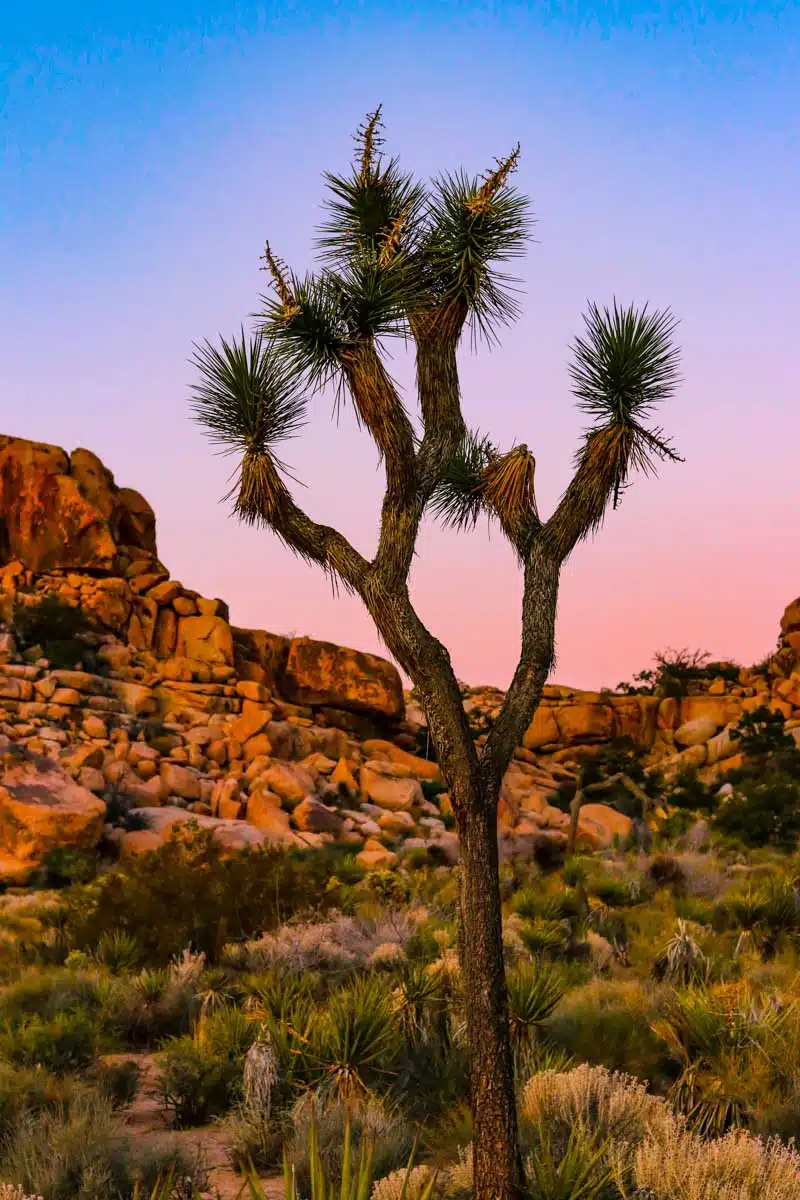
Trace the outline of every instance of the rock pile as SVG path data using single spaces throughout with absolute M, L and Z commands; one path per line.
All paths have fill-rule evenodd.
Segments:
M 0 623 L 0 787 L 0 880 L 24 882 L 55 846 L 93 847 L 101 836 L 123 858 L 151 850 L 183 823 L 197 820 L 228 851 L 265 843 L 316 847 L 336 840 L 354 845 L 364 867 L 392 867 L 401 856 L 420 849 L 453 863 L 458 850 L 448 795 L 437 766 L 425 757 L 425 719 L 389 661 L 332 644 L 233 627 L 224 600 L 204 597 L 173 579 L 157 557 L 155 519 L 143 497 L 118 485 L 95 455 L 0 436 Z M 565 841 L 569 816 L 552 802 L 560 789 L 575 790 L 580 763 L 616 739 L 626 738 L 666 774 L 691 763 L 709 778 L 736 762 L 737 746 L 729 731 L 742 713 L 765 703 L 785 713 L 788 728 L 800 729 L 800 600 L 783 616 L 781 650 L 765 667 L 711 680 L 681 699 L 590 693 L 551 685 L 505 777 L 499 822 L 505 851 L 530 853 L 541 840 Z M 49 597 L 82 612 L 89 623 L 81 661 L 61 670 L 39 648 L 17 645 L 11 628 L 15 615 Z M 601 848 L 630 833 L 630 819 L 602 804 L 586 804 L 580 814 L 579 839 Z M 504 699 L 496 688 L 463 688 L 464 701 L 477 741 L 484 737 Z M 123 812 L 137 816 L 135 831 L 114 819 Z

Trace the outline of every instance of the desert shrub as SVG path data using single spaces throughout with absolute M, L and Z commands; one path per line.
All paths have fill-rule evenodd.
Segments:
M 201 1169 L 176 1148 L 157 1152 L 143 1150 L 128 1137 L 108 1101 L 98 1095 L 84 1094 L 52 1111 L 27 1112 L 20 1117 L 0 1150 L 0 1172 L 5 1179 L 22 1187 L 27 1194 L 43 1196 L 48 1200 L 128 1200 L 141 1193 L 149 1195 L 158 1179 L 171 1169 L 177 1179 L 202 1182 Z
M 89 1077 L 92 1084 L 103 1095 L 107 1097 L 115 1108 L 123 1109 L 130 1105 L 137 1095 L 140 1079 L 139 1065 L 133 1060 L 117 1060 L 107 1061 L 99 1060 L 93 1064 Z
M 656 855 L 647 866 L 647 880 L 656 888 L 669 888 L 676 896 L 685 894 L 687 883 L 685 873 L 680 863 L 675 857 L 668 855 Z
M 571 1130 L 566 1144 L 560 1153 L 554 1153 L 550 1133 L 546 1128 L 537 1130 L 534 1147 L 526 1162 L 526 1172 L 532 1193 L 541 1200 L 608 1200 L 612 1175 L 606 1156 L 607 1145 L 599 1142 L 579 1124 Z
M 518 1050 L 526 1050 L 541 1032 L 546 1022 L 560 1002 L 566 991 L 566 984 L 562 974 L 542 963 L 532 966 L 522 966 L 508 975 L 508 987 L 509 1023 L 513 1046 Z
M 568 1072 L 545 1071 L 534 1075 L 524 1087 L 520 1100 L 520 1119 L 525 1139 L 530 1140 L 538 1127 L 548 1129 L 554 1148 L 565 1147 L 574 1126 L 581 1125 L 601 1141 L 612 1141 L 634 1147 L 656 1132 L 670 1132 L 677 1121 L 666 1101 L 649 1092 L 645 1083 L 626 1074 L 584 1063 Z
M 667 649 L 654 655 L 655 667 L 641 671 L 635 675 L 633 683 L 623 682 L 617 685 L 616 690 L 628 694 L 656 694 L 679 698 L 686 694 L 690 684 L 702 680 L 712 680 L 720 676 L 735 682 L 738 678 L 739 667 L 732 663 L 711 662 L 708 652 Z
M 10 1062 L 29 1067 L 41 1067 L 59 1074 L 87 1067 L 95 1056 L 97 1041 L 97 1030 L 91 1015 L 83 1009 L 61 1012 L 47 1019 L 35 1013 L 0 1026 L 0 1054 Z
M 156 1080 L 156 1090 L 163 1108 L 169 1115 L 174 1125 L 180 1128 L 207 1124 L 212 1118 L 226 1114 L 232 1107 L 240 1092 L 242 1071 L 239 1064 L 213 1052 L 189 1035 L 166 1042 L 159 1056 L 159 1068 Z
M 104 933 L 99 939 L 93 956 L 96 961 L 113 973 L 118 973 L 131 970 L 141 958 L 141 949 L 135 937 L 130 934 L 120 931 L 115 930 Z
M 735 727 L 731 730 L 730 735 L 733 740 L 738 740 L 742 754 L 749 760 L 767 761 L 800 759 L 796 744 L 785 728 L 785 715 L 779 711 L 773 711 L 765 704 L 751 712 L 743 714 Z
M 597 979 L 568 992 L 548 1023 L 548 1038 L 555 1045 L 581 1061 L 631 1073 L 643 1079 L 658 1080 L 668 1061 L 664 1046 L 651 1028 L 651 1021 L 656 1014 L 652 1001 L 641 984 L 634 981 L 626 982 Z
M 665 980 L 677 986 L 686 986 L 690 984 L 703 982 L 708 976 L 709 962 L 699 942 L 705 931 L 679 919 L 675 931 L 653 962 L 652 973 L 660 982 Z
M 759 779 L 745 779 L 737 785 L 733 791 L 722 799 L 713 818 L 713 824 L 720 833 L 749 847 L 757 847 L 769 844 L 786 851 L 796 848 L 800 830 L 800 781 L 783 771 L 774 771 Z
M 91 631 L 92 626 L 83 610 L 68 604 L 55 595 L 51 594 L 26 605 L 17 605 L 14 612 L 12 627 L 16 637 L 23 648 L 28 649 L 39 646 L 53 667 L 60 669 L 73 669 L 80 663 L 86 661 L 90 653 L 82 637 Z
M 63 1107 L 79 1087 L 72 1077 L 58 1077 L 42 1068 L 27 1068 L 0 1061 L 0 1146 L 9 1137 L 14 1126 L 24 1115 L 56 1110 Z
M 306 921 L 290 922 L 271 934 L 267 934 L 247 944 L 247 967 L 252 971 L 280 970 L 296 974 L 312 970 L 347 971 L 365 967 L 372 962 L 376 953 L 381 947 L 394 946 L 401 952 L 411 933 L 411 928 L 406 918 L 398 914 L 391 920 L 363 920 L 332 913 L 327 920 L 312 922 Z
M 713 812 L 717 805 L 714 789 L 701 780 L 696 767 L 689 765 L 682 765 L 663 792 L 663 799 L 670 808 L 687 812 L 708 814 Z
M 394 1073 L 403 1047 L 402 1029 L 396 1018 L 390 991 L 378 977 L 370 976 L 355 979 L 332 994 L 326 1009 L 317 1013 L 311 1026 L 310 1051 L 314 1083 L 321 1094 L 334 1100 L 351 1101 L 379 1087 L 387 1087 Z
M 662 1038 L 681 1070 L 669 1093 L 676 1110 L 685 1115 L 693 1128 L 704 1135 L 720 1136 L 732 1127 L 753 1125 L 765 1103 L 773 1105 L 784 1087 L 787 1052 L 785 1033 L 793 1010 L 770 995 L 757 995 L 745 984 L 725 984 L 706 988 L 692 988 L 675 993 L 666 1004 L 664 1015 L 653 1022 L 654 1032 Z
M 315 1137 L 324 1169 L 329 1178 L 338 1180 L 341 1176 L 346 1127 L 350 1123 L 352 1156 L 357 1162 L 363 1142 L 368 1138 L 374 1145 L 373 1176 L 378 1179 L 406 1165 L 415 1141 L 415 1131 L 398 1110 L 372 1096 L 355 1105 L 342 1103 L 321 1104 L 310 1094 L 299 1099 L 291 1112 L 290 1155 L 296 1172 L 299 1194 L 308 1194 L 310 1182 L 309 1166 L 311 1146 Z
M 226 858 L 208 830 L 193 830 L 172 838 L 152 854 L 140 857 L 84 887 L 74 888 L 66 896 L 71 934 L 77 948 L 93 949 L 104 935 L 115 932 L 134 938 L 149 965 L 165 965 L 188 945 L 215 961 L 228 941 L 254 937 L 279 925 L 299 910 L 334 906 L 338 889 L 330 887 L 323 856 L 267 849 L 245 851 Z
M 123 1044 L 133 1046 L 151 1045 L 167 1037 L 188 1033 L 200 1007 L 198 992 L 203 960 L 196 963 L 190 959 L 189 970 L 183 957 L 175 961 L 167 968 L 147 968 L 132 976 L 128 975 L 115 980 L 115 986 L 109 995 L 104 1018 L 109 1029 Z
M 623 1194 L 627 1197 L 645 1196 L 650 1200 L 717 1200 L 728 1197 L 745 1200 L 792 1200 L 800 1194 L 800 1158 L 794 1148 L 774 1139 L 762 1140 L 740 1130 L 734 1130 L 722 1138 L 705 1142 L 676 1125 L 666 1136 L 649 1137 L 639 1145 L 634 1156 L 631 1185 Z
M 86 883 L 95 878 L 97 871 L 97 856 L 91 853 L 67 846 L 58 846 L 49 851 L 44 860 L 43 865 L 46 875 L 46 886 L 58 888 L 68 886 L 75 883 Z
M 98 1011 L 103 1003 L 102 982 L 98 974 L 89 971 L 43 970 L 30 969 L 0 991 L 0 1020 L 10 1020 L 35 1015 L 48 1019 L 62 1013 L 78 1010 Z

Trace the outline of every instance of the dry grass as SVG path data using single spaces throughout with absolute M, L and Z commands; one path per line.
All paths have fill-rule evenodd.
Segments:
M 413 930 L 409 921 L 403 916 L 365 920 L 339 915 L 323 922 L 311 923 L 301 922 L 285 925 L 275 932 L 247 943 L 247 966 L 250 971 L 259 972 L 276 968 L 296 974 L 311 970 L 358 969 L 401 957 L 406 943 Z
M 762 1140 L 737 1129 L 722 1138 L 707 1143 L 688 1133 L 675 1121 L 671 1130 L 663 1130 L 659 1138 L 648 1138 L 636 1150 L 633 1161 L 632 1183 L 626 1185 L 627 1162 L 617 1162 L 615 1170 L 617 1184 L 626 1200 L 644 1194 L 655 1200 L 796 1200 L 800 1193 L 800 1157 L 793 1148 L 775 1140 Z

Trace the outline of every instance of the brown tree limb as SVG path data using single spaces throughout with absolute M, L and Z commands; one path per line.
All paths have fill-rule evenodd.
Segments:
M 533 540 L 525 562 L 522 613 L 522 639 L 520 659 L 498 715 L 488 734 L 481 756 L 481 767 L 485 777 L 498 787 L 516 749 L 540 702 L 544 686 L 554 661 L 554 634 L 559 577 L 559 563 L 549 552 L 542 539 Z

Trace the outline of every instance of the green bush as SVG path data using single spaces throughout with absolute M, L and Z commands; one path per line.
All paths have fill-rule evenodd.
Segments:
M 10 1062 L 0 1061 L 0 1146 L 6 1143 L 14 1126 L 25 1115 L 62 1109 L 79 1087 L 73 1078 L 56 1076 L 44 1069 L 21 1067 Z
M 170 1114 L 173 1124 L 180 1128 L 207 1124 L 212 1118 L 226 1114 L 237 1100 L 240 1090 L 242 1073 L 240 1065 L 214 1053 L 191 1037 L 186 1036 L 166 1042 L 160 1057 L 156 1086 L 163 1108 Z
M 723 798 L 713 818 L 713 825 L 720 833 L 749 847 L 772 845 L 782 850 L 790 851 L 796 848 L 800 830 L 800 782 L 787 773 L 775 771 L 760 779 L 746 779 L 737 785 L 733 792 Z
M 60 846 L 51 850 L 44 859 L 43 866 L 46 873 L 47 886 L 59 888 L 77 883 L 86 883 L 95 878 L 97 871 L 97 859 L 95 855 L 72 847 Z
M 26 1067 L 41 1067 L 59 1074 L 77 1070 L 86 1067 L 96 1055 L 97 1031 L 91 1015 L 82 1009 L 70 1012 L 60 1012 L 48 1020 L 34 1014 L 12 1023 L 8 1022 L 0 1028 L 0 1054 L 9 1061 Z
M 27 649 L 39 646 L 53 667 L 60 669 L 73 669 L 80 663 L 95 665 L 86 661 L 93 657 L 81 637 L 93 629 L 84 612 L 51 594 L 27 605 L 18 605 L 15 609 L 12 624 L 13 630 L 22 647 Z
M 130 1200 L 141 1195 L 150 1196 L 158 1180 L 172 1173 L 176 1179 L 186 1180 L 184 1195 L 199 1195 L 205 1180 L 201 1167 L 177 1147 L 155 1150 L 144 1149 L 126 1134 L 109 1101 L 101 1096 L 88 1093 L 79 1095 L 53 1110 L 27 1111 L 14 1124 L 0 1151 L 0 1174 L 4 1180 L 22 1187 L 27 1195 L 43 1196 L 49 1200 Z
M 196 829 L 175 837 L 151 854 L 140 857 L 84 887 L 73 888 L 66 896 L 73 945 L 92 951 L 106 934 L 123 934 L 135 941 L 148 965 L 166 965 L 188 945 L 205 954 L 210 962 L 216 962 L 227 942 L 254 937 L 277 926 L 301 909 L 334 907 L 339 889 L 330 887 L 330 867 L 323 855 L 258 848 L 225 858 L 210 831 Z

